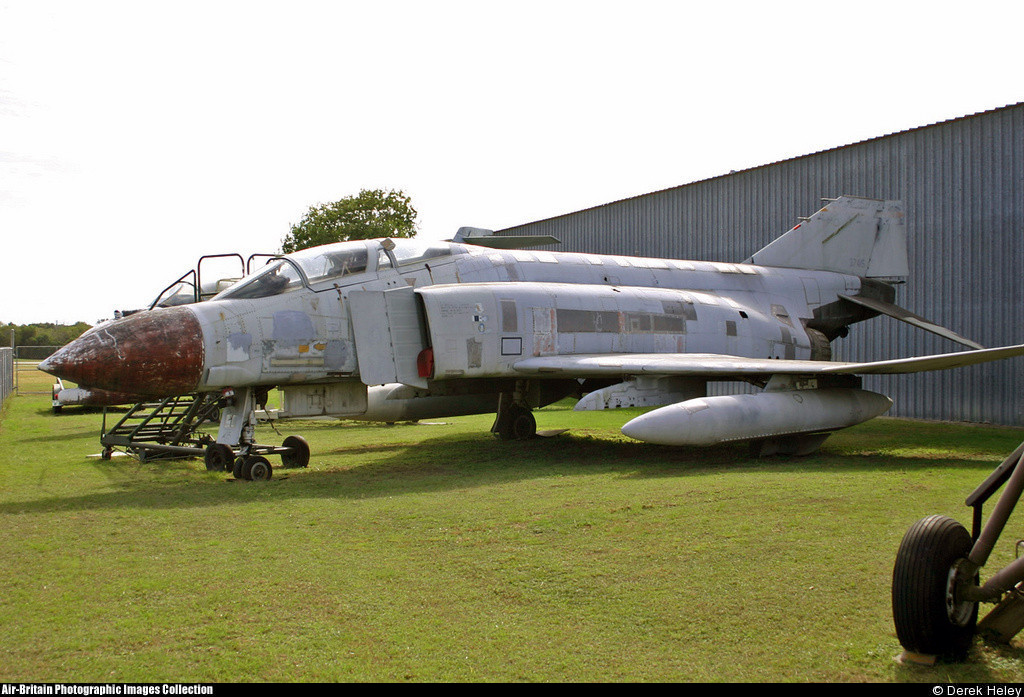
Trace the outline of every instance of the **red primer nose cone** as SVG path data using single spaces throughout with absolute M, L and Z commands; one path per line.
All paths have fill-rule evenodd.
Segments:
M 186 394 L 195 390 L 202 375 L 204 356 L 202 330 L 196 317 L 186 306 L 141 312 L 123 319 L 97 326 L 60 350 L 39 365 L 42 370 L 85 387 L 156 397 Z

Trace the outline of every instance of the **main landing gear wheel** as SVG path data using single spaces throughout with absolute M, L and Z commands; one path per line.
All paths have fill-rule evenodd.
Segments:
M 204 456 L 205 465 L 208 471 L 226 471 L 232 468 L 235 457 L 233 450 L 228 445 L 221 443 L 213 443 L 207 447 Z
M 903 647 L 911 652 L 953 660 L 963 660 L 969 651 L 977 625 L 978 604 L 956 599 L 957 585 L 977 583 L 977 572 L 969 577 L 964 569 L 972 544 L 971 536 L 964 527 L 951 518 L 935 515 L 920 520 L 905 534 L 897 555 L 893 573 L 892 592 L 893 615 L 898 638 Z
M 245 458 L 240 458 L 234 461 L 234 467 L 230 470 L 236 479 L 244 479 L 251 482 L 263 482 L 273 477 L 273 468 L 270 467 L 270 461 L 265 458 L 261 455 L 250 455 Z
M 281 454 L 282 465 L 286 468 L 302 468 L 307 467 L 310 459 L 310 451 L 308 443 L 303 437 L 293 435 L 285 438 L 282 444 L 283 447 L 291 449 L 291 452 Z
M 536 423 L 535 418 L 529 410 L 523 409 L 520 413 L 515 414 L 512 423 L 512 438 L 516 440 L 523 440 L 532 439 L 536 434 Z
M 506 413 L 500 414 L 494 433 L 502 440 L 525 440 L 533 438 L 536 434 L 536 423 L 535 418 L 530 410 L 524 407 L 512 404 L 508 409 Z
M 250 456 L 242 459 L 241 472 L 241 478 L 250 481 L 265 481 L 272 478 L 272 467 L 269 460 L 261 456 Z

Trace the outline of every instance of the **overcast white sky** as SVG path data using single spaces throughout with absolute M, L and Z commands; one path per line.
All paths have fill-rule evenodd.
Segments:
M 143 306 L 204 254 L 273 252 L 309 206 L 373 188 L 402 189 L 413 198 L 422 237 L 448 238 L 463 224 L 498 229 L 1024 100 L 1020 42 L 1024 3 L 1014 2 L 631 2 L 456 2 L 240 1 L 0 0 L 0 256 L 0 323 L 98 321 L 117 310 Z

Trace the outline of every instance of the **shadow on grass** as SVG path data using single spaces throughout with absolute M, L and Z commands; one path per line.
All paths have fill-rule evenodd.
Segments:
M 100 472 L 119 491 L 47 497 L 30 501 L 0 504 L 0 514 L 118 508 L 182 508 L 224 505 L 256 499 L 363 498 L 468 488 L 553 476 L 566 477 L 605 473 L 626 478 L 676 477 L 755 472 L 823 474 L 947 468 L 979 470 L 979 483 L 1005 456 L 992 454 L 1004 447 L 1006 454 L 1016 447 L 1019 431 L 989 437 L 986 448 L 975 445 L 957 451 L 955 438 L 944 449 L 929 428 L 880 433 L 877 426 L 860 432 L 853 430 L 834 435 L 817 454 L 800 458 L 752 458 L 745 443 L 703 448 L 658 446 L 628 440 L 601 429 L 583 430 L 527 441 L 499 441 L 487 433 L 457 433 L 423 438 L 423 424 L 350 424 L 326 447 L 314 448 L 309 469 L 285 469 L 275 463 L 273 480 L 265 482 L 235 481 L 229 473 L 207 473 L 201 459 L 140 462 L 127 456 L 106 461 L 90 458 L 85 464 Z M 145 476 L 148 468 L 165 468 L 166 477 Z M 374 442 L 365 439 L 382 428 L 388 433 Z M 348 433 L 353 444 L 334 445 Z

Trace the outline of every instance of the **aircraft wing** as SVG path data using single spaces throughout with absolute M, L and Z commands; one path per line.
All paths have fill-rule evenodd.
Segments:
M 808 376 L 833 374 L 861 375 L 870 374 L 900 374 L 948 369 L 1024 355 L 1024 344 L 1014 346 L 869 362 L 846 362 L 748 358 L 718 354 L 640 354 L 562 355 L 527 358 L 514 364 L 515 370 L 524 374 L 581 377 L 606 377 L 624 375 L 666 375 L 704 377 L 724 379 L 782 374 Z

